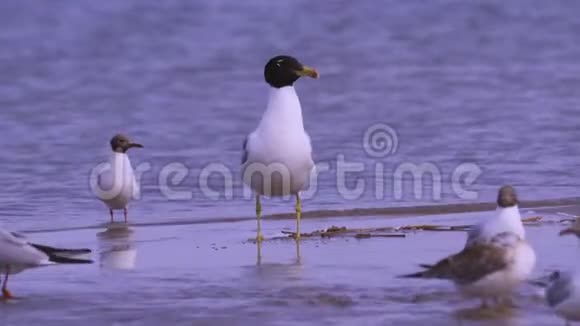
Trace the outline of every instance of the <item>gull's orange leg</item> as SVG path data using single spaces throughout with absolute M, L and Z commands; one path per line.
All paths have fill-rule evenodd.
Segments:
M 114 221 L 114 213 L 112 209 L 110 209 L 110 215 L 111 223 L 115 222 Z
M 128 221 L 128 209 L 126 208 L 124 208 L 124 220 L 126 224 Z
M 8 277 L 10 269 L 9 265 L 6 269 L 6 272 L 2 288 L 2 291 L 3 299 L 6 299 L 5 300 L 14 298 L 10 291 L 7 288 Z

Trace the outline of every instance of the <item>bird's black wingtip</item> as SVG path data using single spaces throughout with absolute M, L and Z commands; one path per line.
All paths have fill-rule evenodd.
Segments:
M 72 258 L 59 256 L 55 255 L 51 255 L 53 256 L 49 256 L 49 261 L 56 263 L 63 264 L 92 264 L 94 260 L 88 259 Z
M 406 274 L 397 276 L 397 278 L 423 278 L 424 276 L 424 272 L 418 272 L 416 273 Z
M 92 251 L 91 249 L 85 248 L 76 249 L 60 248 L 47 246 L 34 243 L 29 243 L 30 245 L 48 255 L 77 255 L 91 253 Z
M 424 270 L 419 272 L 408 274 L 398 276 L 398 278 L 425 278 L 426 274 L 425 275 L 426 271 L 427 271 L 433 267 L 433 265 L 429 264 L 419 264 L 420 267 L 424 269 Z
M 89 254 L 93 251 L 87 248 L 75 249 L 57 248 L 33 243 L 29 243 L 31 246 L 45 254 L 46 254 L 51 262 L 67 264 L 89 264 L 94 262 L 89 259 L 78 258 L 74 256 Z

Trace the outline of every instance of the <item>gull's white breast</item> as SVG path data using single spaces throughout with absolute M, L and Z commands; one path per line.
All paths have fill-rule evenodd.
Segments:
M 242 169 L 244 173 L 244 182 L 250 186 L 253 190 L 261 194 L 279 196 L 294 194 L 306 188 L 314 165 L 311 155 L 312 150 L 309 136 L 304 130 L 300 103 L 297 95 L 293 87 L 289 86 L 278 89 L 272 88 L 267 108 L 257 129 L 249 135 L 246 143 L 247 159 Z
M 507 232 L 513 233 L 521 239 L 525 239 L 525 232 L 518 206 L 504 208 L 498 207 L 496 210 L 496 215 L 491 217 L 486 218 L 476 225 L 473 231 L 469 233 L 468 239 L 466 245 L 467 247 L 477 241 L 488 241 L 493 237 L 500 233 Z
M 107 165 L 104 170 L 99 176 L 97 193 L 97 197 L 106 203 L 109 208 L 114 209 L 122 209 L 126 208 L 131 199 L 139 196 L 139 189 L 133 169 L 128 155 L 124 153 L 113 153 Z

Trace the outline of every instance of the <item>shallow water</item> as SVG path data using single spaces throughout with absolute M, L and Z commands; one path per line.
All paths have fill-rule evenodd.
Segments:
M 95 264 L 86 266 L 61 266 L 28 271 L 11 278 L 11 290 L 21 299 L 0 306 L 0 322 L 4 325 L 25 325 L 29 324 L 62 325 L 82 323 L 86 325 L 155 325 L 161 323 L 176 325 L 244 325 L 257 324 L 280 325 L 422 325 L 428 322 L 435 325 L 552 325 L 560 323 L 539 298 L 540 289 L 524 286 L 514 298 L 519 308 L 489 315 L 474 311 L 479 301 L 461 299 L 448 282 L 400 279 L 395 276 L 414 271 L 419 263 L 429 263 L 460 249 L 465 239 L 464 232 L 423 232 L 409 233 L 406 238 L 378 238 L 358 240 L 352 238 L 304 239 L 298 248 L 294 240 L 273 240 L 264 242 L 260 248 L 245 240 L 253 236 L 254 222 L 238 222 L 171 226 L 135 227 L 128 233 L 117 227 L 113 232 L 100 229 L 38 233 L 29 235 L 36 240 L 64 246 L 86 246 L 94 249 Z M 555 269 L 572 267 L 577 256 L 577 241 L 571 237 L 558 237 L 557 233 L 563 226 L 559 223 L 527 227 L 528 236 L 539 257 L 535 275 L 539 277 Z M 361 218 L 356 221 L 343 218 L 306 221 L 303 226 L 308 230 L 321 229 L 334 225 L 354 227 L 398 226 L 417 223 L 437 223 L 451 225 L 470 223 L 485 216 L 488 212 L 411 218 Z M 270 239 L 295 226 L 292 219 L 264 222 L 265 236 Z M 558 215 L 540 210 L 547 221 L 559 221 Z M 525 216 L 535 216 L 538 212 L 527 211 Z
M 256 125 L 266 104 L 267 88 L 262 79 L 263 62 L 276 53 L 290 53 L 320 70 L 322 79 L 298 81 L 297 86 L 304 109 L 305 125 L 312 138 L 316 162 L 329 163 L 331 170 L 321 174 L 317 194 L 304 202 L 305 210 L 398 206 L 492 200 L 500 184 L 513 183 L 527 200 L 576 196 L 580 174 L 577 166 L 579 130 L 577 126 L 580 45 L 576 40 L 580 27 L 576 15 L 579 4 L 538 1 L 451 1 L 443 0 L 419 3 L 405 1 L 323 2 L 297 1 L 267 4 L 252 0 L 240 5 L 230 1 L 197 2 L 138 0 L 115 2 L 76 1 L 74 5 L 64 1 L 45 3 L 27 0 L 5 0 L 0 3 L 0 107 L 0 181 L 0 221 L 14 229 L 94 225 L 108 216 L 89 189 L 89 170 L 107 158 L 107 142 L 115 132 L 125 132 L 146 146 L 131 153 L 135 164 L 148 162 L 152 170 L 143 176 L 144 199 L 130 207 L 134 222 L 155 222 L 253 215 L 252 202 L 243 199 L 238 170 L 243 139 Z M 429 163 L 437 165 L 442 179 L 442 200 L 433 200 L 431 182 L 424 184 L 424 195 L 414 197 L 411 185 L 405 185 L 402 196 L 396 196 L 394 171 L 403 163 Z M 371 158 L 362 147 L 364 131 L 377 122 L 388 123 L 398 134 L 398 150 L 382 158 Z M 222 195 L 219 200 L 210 199 L 199 187 L 199 172 L 210 163 L 223 164 L 233 172 L 234 197 L 225 201 L 219 176 L 208 181 Z M 354 178 L 361 177 L 368 184 L 361 198 L 345 199 L 339 193 L 336 178 L 336 159 L 341 153 L 347 161 L 363 162 L 366 171 L 351 174 L 346 186 L 354 187 Z M 170 201 L 159 191 L 158 172 L 169 163 L 181 163 L 191 170 L 186 179 L 170 188 L 191 192 L 193 199 Z M 449 186 L 453 170 L 462 163 L 477 163 L 483 173 L 469 189 L 477 192 L 477 199 L 460 199 Z M 376 196 L 374 177 L 378 163 L 384 168 L 384 194 Z M 287 203 L 275 200 L 264 203 L 265 214 L 291 210 Z

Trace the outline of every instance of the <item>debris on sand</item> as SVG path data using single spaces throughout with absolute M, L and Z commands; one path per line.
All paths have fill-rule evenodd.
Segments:
M 326 229 L 313 231 L 313 232 L 300 234 L 300 238 L 324 238 L 347 237 L 358 239 L 383 238 L 405 238 L 407 233 L 411 232 L 424 231 L 449 232 L 455 231 L 464 232 L 469 231 L 474 225 L 447 225 L 425 224 L 420 224 L 416 225 L 407 225 L 395 227 L 391 226 L 368 228 L 348 228 L 345 226 L 331 226 Z M 547 221 L 541 216 L 533 216 L 531 217 L 523 218 L 522 221 L 525 225 L 539 225 Z M 293 239 L 296 239 L 296 233 L 291 231 L 282 230 L 281 232 L 284 236 L 276 237 L 269 240 Z
M 301 238 L 308 238 L 319 237 L 323 238 L 344 237 L 354 237 L 360 239 L 376 237 L 399 237 L 397 238 L 405 237 L 405 234 L 401 233 L 394 233 L 395 229 L 392 227 L 374 228 L 354 229 L 350 229 L 346 227 L 332 226 L 324 230 L 317 230 L 313 232 L 309 233 L 300 233 Z M 285 231 L 281 232 L 286 235 L 290 238 L 296 238 L 296 232 Z M 384 232 L 378 235 L 377 232 Z M 286 238 L 285 236 L 280 238 Z M 391 233 L 384 233 L 389 232 Z

